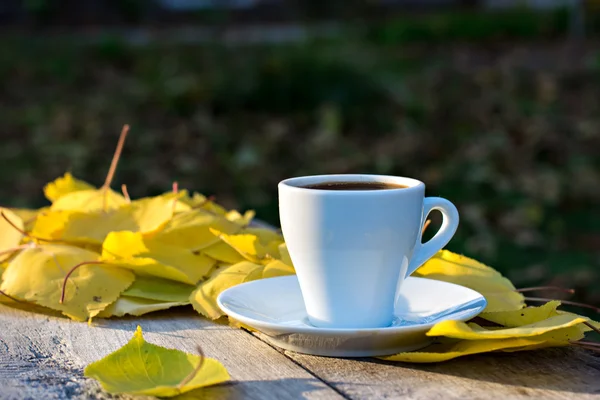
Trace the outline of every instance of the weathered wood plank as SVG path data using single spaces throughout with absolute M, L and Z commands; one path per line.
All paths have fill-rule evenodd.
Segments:
M 207 356 L 216 358 L 224 364 L 232 377 L 233 383 L 197 391 L 186 398 L 228 399 L 232 398 L 265 399 L 295 399 L 299 398 L 338 399 L 342 397 L 318 379 L 266 344 L 243 331 L 208 321 L 189 309 L 158 313 L 145 317 L 97 320 L 90 326 L 51 314 L 44 315 L 20 310 L 0 304 L 0 399 L 110 398 L 95 381 L 83 378 L 83 368 L 88 364 L 119 348 L 131 338 L 137 325 L 141 325 L 147 341 L 160 345 L 192 352 L 200 345 Z
M 372 359 L 339 359 L 309 356 L 286 351 L 284 353 L 350 398 L 355 399 L 386 398 L 411 399 L 503 399 L 600 399 L 600 356 L 578 349 L 557 348 L 528 352 L 487 354 L 449 361 L 445 363 L 426 365 L 393 363 Z
M 262 399 L 311 398 L 336 399 L 343 398 L 326 385 L 324 381 L 349 398 L 454 399 L 476 398 L 481 399 L 514 398 L 575 399 L 600 399 L 600 356 L 577 349 L 554 349 L 532 352 L 476 356 L 433 365 L 414 365 L 384 362 L 373 359 L 338 359 L 308 356 L 289 352 L 279 352 L 243 331 L 207 321 L 189 310 L 155 313 L 148 317 L 107 320 L 97 320 L 92 327 L 50 314 L 46 315 L 23 311 L 0 305 L 0 399 L 75 398 L 109 398 L 95 382 L 84 378 L 82 372 L 84 366 L 121 346 L 130 338 L 138 323 L 143 327 L 147 341 L 192 352 L 199 343 L 208 356 L 217 358 L 226 365 L 235 383 L 192 393 L 188 398 L 211 398 L 222 399 L 239 398 Z M 286 356 L 304 367 L 303 369 L 290 360 Z

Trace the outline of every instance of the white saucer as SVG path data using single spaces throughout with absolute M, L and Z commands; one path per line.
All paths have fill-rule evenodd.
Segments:
M 487 303 L 484 297 L 475 291 L 458 285 L 423 278 L 409 277 L 402 284 L 396 308 L 396 318 L 392 325 L 384 328 L 344 329 L 318 328 L 309 324 L 297 278 L 296 276 L 284 276 L 253 281 L 237 285 L 222 292 L 217 299 L 218 304 L 223 311 L 233 318 L 261 332 L 261 336 L 274 345 L 284 349 L 307 354 L 337 357 L 361 357 L 390 355 L 405 351 L 412 351 L 425 347 L 433 340 L 424 334 L 435 324 L 444 320 L 454 320 L 465 321 L 475 316 L 485 308 Z

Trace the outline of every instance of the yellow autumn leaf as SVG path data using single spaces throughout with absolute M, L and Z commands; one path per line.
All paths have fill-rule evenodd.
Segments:
M 256 236 L 259 241 L 262 245 L 267 246 L 273 243 L 277 243 L 277 246 L 283 244 L 283 236 L 273 229 L 269 229 L 260 227 L 248 227 L 243 229 L 242 233 L 249 234 Z
M 189 191 L 185 189 L 181 191 L 182 195 L 180 201 L 185 204 L 192 208 L 195 208 L 203 205 L 208 201 L 207 197 L 199 193 L 195 192 L 190 196 Z
M 474 323 L 466 323 L 458 321 L 444 321 L 435 325 L 427 332 L 427 336 L 443 336 L 458 339 L 473 340 L 496 339 L 504 339 L 520 337 L 531 337 L 540 335 L 555 330 L 575 326 L 589 320 L 584 317 L 573 315 L 557 315 L 546 319 L 521 326 L 508 328 L 487 329 Z
M 127 231 L 147 233 L 153 232 L 159 229 L 170 220 L 173 214 L 173 206 L 174 195 L 165 195 L 152 198 L 145 198 L 106 212 L 100 210 L 87 212 L 71 211 L 50 211 L 42 214 L 38 217 L 32 232 L 35 236 L 72 243 L 87 243 L 95 245 L 100 245 L 111 231 Z
M 292 275 L 296 274 L 294 268 L 286 264 L 279 260 L 273 260 L 266 265 L 264 269 L 262 274 L 262 278 L 269 278 L 283 276 Z
M 5 270 L 8 266 L 8 263 L 6 262 L 0 262 L 0 287 L 1 287 L 3 280 L 2 276 Z M 1 293 L 0 294 L 0 303 L 7 302 L 12 302 L 12 300 Z
M 99 381 L 104 390 L 113 394 L 123 394 L 165 397 L 172 397 L 202 387 L 218 384 L 230 380 L 229 374 L 221 363 L 211 358 L 205 358 L 173 349 L 169 349 L 149 343 L 144 340 L 141 327 L 138 326 L 133 338 L 124 346 L 100 360 L 88 365 L 83 372 L 85 376 Z
M 240 225 L 228 220 L 222 216 L 218 216 L 207 212 L 204 210 L 190 210 L 190 211 L 177 214 L 170 220 L 165 225 L 161 230 L 147 236 L 162 242 L 189 249 L 194 251 L 198 251 L 210 246 L 221 240 L 211 231 L 211 227 L 227 233 L 233 234 L 240 230 Z
M 0 262 L 8 259 L 12 255 L 15 248 L 20 245 L 23 235 L 18 230 L 24 231 L 24 224 L 22 219 L 13 212 L 4 208 L 0 208 L 0 210 L 8 220 L 0 217 Z M 16 229 L 7 221 L 12 222 L 19 230 Z
M 415 363 L 428 363 L 441 362 L 460 357 L 474 354 L 501 351 L 510 352 L 515 351 L 532 350 L 547 347 L 569 346 L 569 340 L 578 340 L 584 337 L 582 332 L 575 326 L 568 327 L 547 332 L 543 334 L 531 337 L 520 337 L 501 339 L 467 340 L 445 340 L 440 344 L 433 344 L 421 350 L 413 352 L 406 352 L 379 358 L 389 361 L 393 361 Z
M 221 215 L 225 215 L 227 212 L 227 210 L 214 202 L 200 193 L 194 192 L 192 196 L 190 196 L 188 191 L 184 189 L 183 194 L 184 195 L 180 198 L 180 202 L 194 209 L 200 209 L 204 210 L 213 214 Z
M 560 315 L 569 315 L 577 317 L 579 317 L 579 315 L 577 314 L 561 310 L 557 310 L 557 314 Z M 600 322 L 595 321 L 590 319 L 589 318 L 587 322 L 595 328 L 600 330 Z M 593 331 L 591 330 L 594 330 L 586 325 L 579 325 L 579 327 L 583 333 Z
M 279 258 L 282 262 L 290 266 L 293 266 L 293 264 L 287 248 L 287 244 L 283 243 L 278 246 Z
M 445 281 L 470 288 L 482 294 L 488 302 L 485 312 L 492 312 L 518 310 L 524 307 L 525 303 L 523 295 L 517 292 L 513 284 L 494 269 L 468 257 L 456 254 L 446 250 L 442 250 L 429 260 L 413 274 L 416 276 Z
M 36 209 L 14 208 L 9 209 L 22 220 L 24 225 L 24 230 L 28 232 L 33 228 L 35 222 L 38 215 L 49 209 L 46 207 L 42 207 L 44 208 Z
M 195 286 L 190 285 L 170 280 L 158 278 L 138 276 L 130 287 L 123 292 L 123 296 L 134 297 L 158 301 L 173 302 L 184 302 L 189 304 L 189 297 L 195 288 Z
M 53 240 L 57 240 L 63 236 L 64 229 L 69 219 L 76 212 L 68 211 L 52 211 L 48 209 L 39 213 L 37 216 L 32 229 L 31 228 L 31 233 L 33 236 Z
M 106 238 L 102 246 L 102 259 L 114 265 L 129 269 L 139 275 L 159 277 L 194 285 L 203 278 L 208 276 L 215 264 L 214 260 L 202 254 L 197 255 L 186 249 L 165 244 L 155 240 L 146 238 L 139 232 L 120 231 L 122 232 L 111 232 Z
M 249 330 L 247 331 L 253 332 L 257 332 L 257 330 L 229 316 L 228 318 L 229 324 L 230 326 L 235 328 Z
M 220 205 L 215 202 L 209 200 L 209 201 L 203 204 L 200 208 L 201 208 L 210 212 L 214 214 L 221 215 L 225 215 L 228 213 L 226 209 Z
M 535 307 L 528 307 L 518 310 L 494 312 L 487 312 L 479 314 L 478 316 L 484 319 L 506 327 L 517 327 L 541 321 L 549 318 L 558 315 L 557 308 L 561 304 L 560 301 L 551 301 L 543 305 Z
M 236 210 L 231 210 L 225 214 L 225 218 L 241 226 L 245 227 L 249 225 L 254 217 L 256 213 L 252 210 L 248 210 L 242 215 Z
M 246 259 L 237 251 L 228 244 L 224 242 L 217 238 L 218 242 L 202 250 L 202 254 L 210 257 L 220 262 L 231 264 L 235 264 Z
M 96 189 L 80 190 L 65 194 L 54 201 L 50 209 L 54 211 L 70 211 L 89 212 L 110 210 L 115 209 L 128 204 L 127 200 L 120 194 L 110 189 L 106 190 L 102 189 Z
M 241 233 L 250 234 L 256 236 L 258 241 L 262 246 L 266 255 L 271 259 L 276 259 L 280 257 L 280 246 L 284 244 L 283 236 L 275 230 L 266 228 L 258 227 L 248 227 L 243 229 Z
M 266 252 L 256 236 L 248 234 L 237 234 L 229 235 L 212 228 L 211 231 L 223 241 L 237 252 L 244 258 L 251 262 L 260 263 L 260 260 L 265 256 Z
M 111 304 L 99 313 L 97 317 L 101 318 L 120 317 L 127 315 L 140 316 L 152 312 L 168 309 L 173 307 L 189 305 L 190 303 L 188 299 L 182 302 L 155 300 L 121 295 L 115 302 Z
M 2 276 L 3 280 L 0 290 L 15 298 L 38 304 L 59 311 L 75 320 L 85 320 L 96 315 L 114 301 L 135 279 L 134 274 L 126 270 L 103 265 L 82 265 L 73 272 L 67 281 L 64 302 L 60 303 L 63 284 L 68 271 L 73 267 L 83 262 L 94 261 L 98 260 L 99 254 L 73 246 L 49 244 L 25 249 L 11 261 Z
M 235 234 L 231 235 L 224 233 L 210 227 L 211 232 L 218 236 L 221 240 L 232 248 L 241 255 L 245 259 L 254 263 L 266 263 L 275 258 L 272 254 L 277 254 L 279 250 L 278 251 L 279 242 L 272 242 L 267 245 L 262 244 L 258 236 L 248 233 Z
M 186 201 L 182 201 L 184 198 L 189 197 L 187 190 L 184 189 L 177 192 L 170 191 L 162 194 L 157 197 L 165 196 L 169 196 L 174 198 L 172 205 L 173 210 L 174 214 L 189 211 L 193 208 Z
M 66 195 L 75 192 L 95 189 L 95 187 L 85 181 L 79 180 L 73 177 L 72 174 L 67 172 L 64 176 L 60 177 L 49 183 L 44 188 L 44 194 L 49 201 L 53 202 Z
M 239 284 L 253 280 L 260 279 L 264 266 L 256 264 L 247 261 L 243 261 L 233 265 L 216 269 L 208 280 L 198 285 L 198 288 L 190 295 L 190 300 L 195 310 L 201 314 L 212 319 L 217 319 L 225 315 L 217 304 L 216 300 L 219 294 L 224 290 Z

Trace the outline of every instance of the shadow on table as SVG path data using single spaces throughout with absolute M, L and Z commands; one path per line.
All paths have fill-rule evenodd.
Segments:
M 172 309 L 154 312 L 141 316 L 135 316 L 113 317 L 106 319 L 99 318 L 93 319 L 92 326 L 99 328 L 105 328 L 113 330 L 121 330 L 134 332 L 139 324 L 145 331 L 158 332 L 176 337 L 178 337 L 177 332 L 181 330 L 197 329 L 198 330 L 209 330 L 213 331 L 218 330 L 230 329 L 227 320 L 224 318 L 214 321 L 209 320 L 203 317 L 190 307 L 180 307 Z
M 304 379 L 288 378 L 279 380 L 231 382 L 226 384 L 197 389 L 173 398 L 173 400 L 221 400 L 244 399 L 294 399 L 305 398 L 307 393 L 330 389 L 314 379 Z
M 166 310 L 158 311 L 139 316 L 131 316 L 104 318 L 93 318 L 91 326 L 98 328 L 104 328 L 134 332 L 139 324 L 146 330 L 154 332 L 158 332 L 177 337 L 176 332 L 184 329 L 213 330 L 230 329 L 227 319 L 223 318 L 213 321 L 203 317 L 199 314 L 190 306 L 184 306 Z M 31 303 L 23 302 L 16 302 L 6 298 L 0 297 L 0 307 L 7 307 L 24 312 L 31 317 L 36 317 L 49 319 L 54 318 L 61 321 L 79 324 L 84 324 L 87 322 L 79 321 L 75 321 L 57 311 Z
M 523 352 L 485 354 L 470 356 L 441 363 L 433 364 L 412 364 L 372 359 L 361 360 L 367 362 L 429 372 L 437 374 L 448 375 L 475 380 L 486 381 L 509 386 L 515 386 L 520 395 L 526 395 L 526 388 L 568 392 L 598 394 L 600 389 L 600 356 L 581 349 L 569 348 L 553 348 L 540 350 Z
M 51 317 L 58 318 L 62 320 L 69 320 L 69 318 L 63 315 L 58 311 L 57 311 L 37 305 L 33 303 L 22 302 L 18 302 L 5 298 L 0 295 L 0 305 L 12 308 L 16 310 L 24 311 L 33 315 L 39 315 L 43 317 Z

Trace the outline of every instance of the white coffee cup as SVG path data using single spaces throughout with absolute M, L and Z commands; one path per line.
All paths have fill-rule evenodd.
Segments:
M 344 175 L 325 175 L 300 177 L 283 180 L 278 184 L 280 221 L 284 238 L 298 277 L 309 321 L 313 326 L 328 328 L 373 328 L 390 326 L 393 322 L 396 297 L 403 280 L 447 244 L 457 229 L 459 217 L 456 207 L 446 199 L 435 197 L 424 198 L 425 186 L 423 182 L 405 177 L 348 174 Z M 305 188 L 309 185 L 344 182 L 379 183 L 406 186 L 402 188 L 374 190 L 341 190 Z M 439 210 L 443 216 L 442 226 L 432 239 L 421 244 L 422 227 L 431 210 Z

